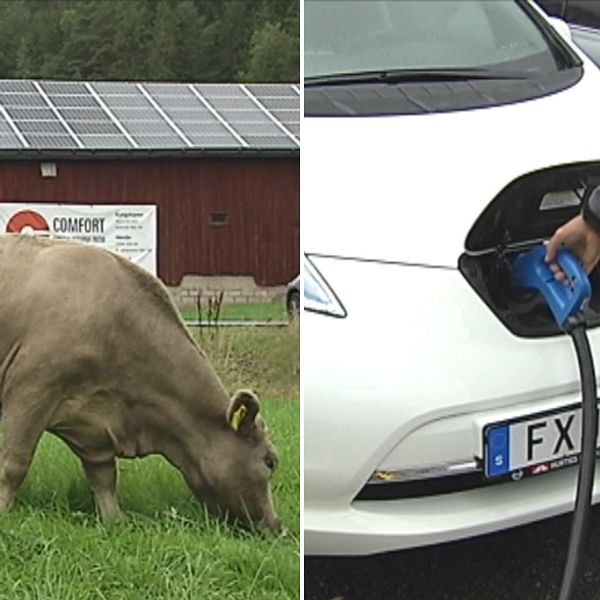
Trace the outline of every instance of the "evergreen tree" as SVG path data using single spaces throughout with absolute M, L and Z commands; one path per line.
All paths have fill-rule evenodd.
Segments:
M 151 45 L 150 24 L 152 13 L 147 2 L 127 0 L 113 0 L 115 16 L 119 26 L 115 28 L 112 41 L 116 60 L 107 68 L 106 79 L 119 80 L 146 79 L 151 78 L 151 72 L 149 68 L 147 52 Z
M 0 0 L 0 77 L 99 80 L 107 79 L 130 80 L 229 82 L 247 78 L 264 81 L 299 81 L 299 0 Z
M 173 76 L 176 80 L 206 82 L 222 80 L 221 72 L 223 67 L 215 47 L 217 31 L 217 22 L 209 23 L 207 17 L 199 13 L 197 5 L 190 0 L 184 0 L 176 5 L 177 30 L 178 42 L 175 57 L 175 63 L 172 68 Z
M 256 31 L 252 39 L 248 69 L 242 79 L 253 82 L 292 82 L 297 80 L 299 53 L 298 40 L 294 38 L 282 28 L 280 24 L 275 24 L 268 22 L 261 29 Z
M 148 69 L 157 80 L 172 80 L 172 65 L 175 63 L 176 57 L 178 38 L 177 33 L 178 28 L 177 17 L 172 4 L 169 0 L 160 0 L 156 8 L 152 28 L 152 33 L 148 50 Z
M 14 66 L 14 71 L 3 76 L 17 78 L 21 77 L 32 78 L 52 77 L 56 74 L 62 72 L 60 55 L 62 46 L 64 41 L 60 24 L 60 15 L 54 8 L 53 3 L 43 4 L 39 2 L 22 2 L 18 3 L 20 14 L 18 18 L 23 24 L 17 38 L 14 31 L 9 39 L 15 40 L 14 46 L 17 50 L 16 62 Z
M 27 10 L 23 5 L 22 0 L 4 0 L 0 2 L 0 77 L 6 77 L 15 73 L 21 50 L 21 37 L 19 32 L 23 32 L 28 24 L 27 21 Z
M 220 2 L 221 12 L 217 20 L 217 33 L 215 59 L 219 61 L 220 67 L 220 81 L 235 81 L 239 73 L 245 71 L 248 60 L 248 50 L 250 42 L 256 23 L 257 14 L 260 3 L 247 2 L 246 0 L 225 0 Z
M 116 54 L 112 41 L 115 25 L 112 0 L 101 0 L 94 2 L 72 2 L 62 13 L 60 24 L 64 35 L 64 42 L 61 54 L 61 64 L 68 78 L 90 80 L 101 79 L 106 76 L 107 70 L 116 60 Z

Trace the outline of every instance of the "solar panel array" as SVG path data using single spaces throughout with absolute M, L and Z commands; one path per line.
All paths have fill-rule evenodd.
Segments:
M 68 82 L 21 80 L 0 80 L 0 150 L 160 150 L 196 149 L 201 150 L 298 150 L 300 142 L 300 94 L 298 86 L 283 84 L 205 84 L 102 82 Z

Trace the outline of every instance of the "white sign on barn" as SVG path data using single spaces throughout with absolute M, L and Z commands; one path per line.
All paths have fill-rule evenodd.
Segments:
M 155 275 L 157 262 L 156 243 L 156 205 L 89 205 L 0 203 L 0 231 L 11 233 L 27 233 L 35 235 L 48 235 L 55 238 L 72 240 L 97 245 L 122 254 Z

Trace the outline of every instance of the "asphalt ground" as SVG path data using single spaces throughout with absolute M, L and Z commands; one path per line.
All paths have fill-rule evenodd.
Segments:
M 556 600 L 561 582 L 571 517 L 564 516 L 525 526 L 468 540 L 413 550 L 365 557 L 306 557 L 304 567 L 304 600 Z M 593 509 L 585 558 L 576 594 L 572 600 L 600 600 L 600 506 Z

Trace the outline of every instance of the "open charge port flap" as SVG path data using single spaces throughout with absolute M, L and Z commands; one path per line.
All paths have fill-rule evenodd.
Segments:
M 562 333 L 541 294 L 514 289 L 511 285 L 510 266 L 516 255 L 550 238 L 556 229 L 581 211 L 581 199 L 586 189 L 600 185 L 600 162 L 557 166 L 525 175 L 515 180 L 503 189 L 483 211 L 469 232 L 465 245 L 466 251 L 459 257 L 459 270 L 484 302 L 508 329 L 516 335 L 524 337 L 547 337 Z M 593 290 L 588 313 L 588 323 L 590 327 L 598 326 L 600 321 L 600 274 L 598 267 L 589 275 Z

